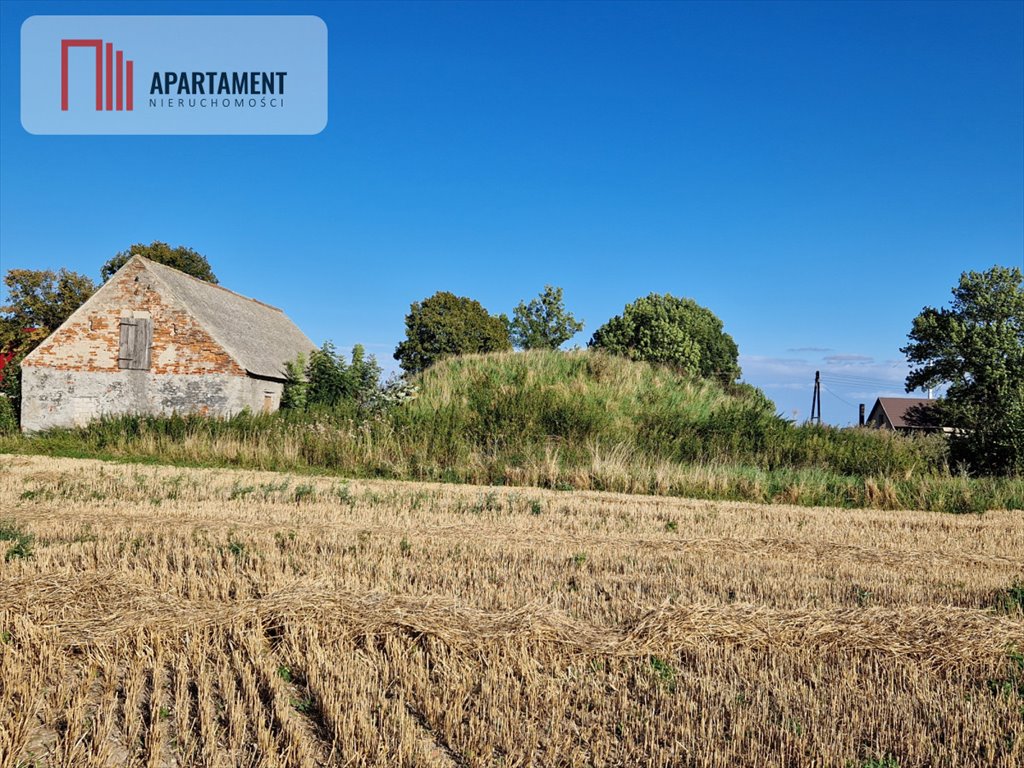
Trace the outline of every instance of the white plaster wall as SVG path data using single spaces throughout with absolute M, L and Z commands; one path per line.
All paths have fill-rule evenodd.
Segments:
M 283 392 L 283 383 L 246 377 L 247 384 L 245 396 L 245 403 L 253 413 L 275 412 L 279 409 Z
M 256 413 L 263 412 L 268 395 L 272 412 L 279 407 L 283 385 L 278 382 L 257 380 L 250 377 L 220 373 L 202 374 L 156 374 L 149 371 L 121 370 L 114 372 L 98 372 L 63 370 L 25 365 L 22 369 L 22 430 L 31 432 L 60 427 L 80 426 L 104 415 L 139 414 L 164 415 L 201 412 L 212 416 L 224 417 L 236 414 L 247 408 Z

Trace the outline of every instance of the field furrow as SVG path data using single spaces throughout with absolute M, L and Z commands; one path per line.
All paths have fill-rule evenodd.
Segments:
M 329 766 L 793 766 L 1015 766 L 1024 763 L 1024 517 L 1009 511 L 967 515 L 777 506 L 605 494 L 367 481 L 20 457 L 0 459 L 0 766 L 263 766 L 270 768 Z

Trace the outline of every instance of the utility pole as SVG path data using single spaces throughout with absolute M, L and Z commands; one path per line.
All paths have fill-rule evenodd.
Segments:
M 814 392 L 813 396 L 809 423 L 814 423 L 821 424 L 821 396 L 820 371 L 815 372 Z

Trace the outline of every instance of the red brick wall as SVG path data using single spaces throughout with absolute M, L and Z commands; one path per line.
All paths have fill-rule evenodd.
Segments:
M 53 334 L 24 361 L 23 365 L 93 372 L 118 372 L 118 353 L 121 318 L 135 315 L 152 318 L 151 373 L 184 374 L 222 373 L 244 376 L 245 372 L 174 298 L 161 293 L 162 287 L 140 262 L 122 270 L 91 299 L 90 304 L 72 318 L 70 322 Z

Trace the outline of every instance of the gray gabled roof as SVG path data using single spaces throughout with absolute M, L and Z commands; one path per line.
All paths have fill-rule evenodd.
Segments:
M 172 268 L 135 255 L 132 260 L 139 259 L 152 274 L 188 309 L 204 328 L 242 368 L 252 375 L 275 379 L 285 379 L 285 364 L 295 359 L 300 352 L 306 355 L 316 347 L 291 320 L 279 309 L 191 276 Z

